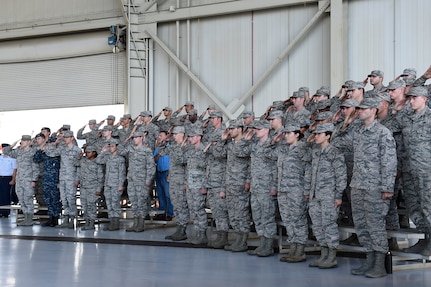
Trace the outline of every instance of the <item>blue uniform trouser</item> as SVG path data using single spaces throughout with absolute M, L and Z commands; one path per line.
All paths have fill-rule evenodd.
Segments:
M 3 176 L 1 177 L 0 178 L 0 205 L 10 205 L 11 201 L 11 185 L 8 183 L 12 180 L 12 176 Z M 7 216 L 11 213 L 9 209 L 4 209 L 6 210 L 0 210 L 0 214 L 6 216 Z
M 51 181 L 46 180 L 42 179 L 43 192 L 44 200 L 48 209 L 48 215 L 56 217 L 58 217 L 61 213 L 60 191 L 59 190 L 57 184 Z
M 169 173 L 168 171 L 159 172 L 159 170 L 156 174 L 156 189 L 159 202 L 159 208 L 157 209 L 161 210 L 166 211 L 166 215 L 169 216 L 173 216 L 173 206 L 171 202 L 169 190 L 169 183 L 167 180 Z

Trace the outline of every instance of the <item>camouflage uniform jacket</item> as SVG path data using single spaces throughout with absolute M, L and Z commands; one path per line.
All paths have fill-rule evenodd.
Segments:
M 104 175 L 102 166 L 96 162 L 96 159 L 90 160 L 85 156 L 84 156 L 77 162 L 78 166 L 78 180 L 80 181 L 80 185 L 86 187 L 94 187 L 95 191 L 102 191 L 104 179 Z
M 4 153 L 10 157 L 16 159 L 17 168 L 17 172 L 16 176 L 17 180 L 22 180 L 37 181 L 40 171 L 39 165 L 33 161 L 33 157 L 35 153 L 36 149 L 30 147 L 25 149 L 19 148 L 14 149 L 10 146 L 4 148 Z
M 124 147 L 119 146 L 118 150 L 119 154 L 127 158 L 129 163 L 128 170 L 127 178 L 131 181 L 138 183 L 146 184 L 148 182 L 152 182 L 155 177 L 156 167 L 152 151 L 147 147 L 143 145 L 140 147 L 131 144 Z
M 206 156 L 204 152 L 204 146 L 202 143 L 197 147 L 190 145 L 186 146 L 185 157 L 187 161 L 186 174 L 186 183 L 188 188 L 192 188 L 197 189 L 205 188 L 205 178 L 207 162 L 206 160 Z
M 126 178 L 126 173 L 125 158 L 117 154 L 115 155 L 110 152 L 103 152 L 96 157 L 95 161 L 99 164 L 105 164 L 105 186 L 116 187 L 123 186 Z
M 52 157 L 56 157 L 60 156 L 61 161 L 60 164 L 60 180 L 70 180 L 77 181 L 77 171 L 76 162 L 79 158 L 81 153 L 81 149 L 77 146 L 73 145 L 69 148 L 65 145 L 59 145 L 57 148 L 53 145 L 48 145 L 45 152 L 48 156 Z

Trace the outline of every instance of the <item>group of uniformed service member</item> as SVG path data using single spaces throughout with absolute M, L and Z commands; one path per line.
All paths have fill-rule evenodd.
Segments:
M 145 111 L 135 118 L 126 113 L 116 125 L 114 116 L 108 116 L 106 124 L 93 120 L 77 132 L 77 139 L 85 139 L 84 152 L 77 146 L 69 126 L 65 126 L 54 136 L 40 132 L 33 141 L 29 135 L 22 136 L 19 147 L 14 149 L 15 143 L 3 149 L 5 154 L 17 159 L 18 167 L 16 190 L 26 219 L 20 225 L 32 225 L 33 207 L 33 189 L 39 173 L 38 163 L 43 163 L 43 186 L 50 219 L 47 225 L 56 226 L 61 212 L 60 195 L 63 212 L 61 227 L 73 227 L 76 210 L 76 187 L 80 185 L 80 196 L 86 222 L 82 229 L 93 229 L 97 213 L 95 202 L 102 191 L 105 195 L 110 222 L 106 230 L 118 230 L 121 212 L 120 197 L 126 187 L 134 220 L 133 224 L 127 231 L 141 232 L 150 207 L 150 193 L 156 174 L 153 151 L 157 148 L 159 156 L 169 156 L 169 171 L 167 176 L 177 229 L 165 238 L 176 241 L 188 239 L 191 244 L 205 244 L 212 247 L 264 257 L 274 255 L 273 242 L 277 234 L 276 219 L 279 215 L 288 235 L 289 253 L 279 259 L 284 262 L 302 262 L 306 260 L 304 247 L 309 237 L 313 234 L 321 248 L 321 256 L 308 266 L 324 269 L 337 266 L 336 252 L 339 245 L 338 225 L 341 216 L 354 226 L 359 243 L 366 250 L 366 259 L 360 267 L 351 270 L 352 274 L 374 278 L 386 276 L 384 260 L 390 244 L 396 246 L 396 239 L 387 237 L 386 229 L 396 230 L 400 228 L 397 205 L 401 198 L 411 220 L 419 231 L 429 235 L 431 231 L 431 112 L 427 104 L 430 90 L 425 83 L 431 76 L 431 67 L 420 77 L 416 79 L 416 69 L 409 68 L 385 87 L 383 83 L 384 73 L 379 70 L 372 71 L 364 81 L 347 81 L 333 98 L 328 87 L 322 86 L 312 96 L 307 87 L 302 87 L 286 100 L 274 102 L 260 118 L 255 119 L 254 112 L 244 111 L 238 119 L 223 123 L 223 114 L 212 105 L 200 116 L 191 101 L 175 111 L 167 107 L 153 117 L 152 111 Z M 427 237 L 405 251 L 431 256 L 431 243 Z M 208 225 L 205 207 L 209 204 L 216 226 L 215 236 L 208 239 L 206 232 Z M 248 250 L 247 241 L 252 222 L 261 242 L 255 250 Z M 228 241 L 229 228 L 233 229 L 236 238 L 232 243 Z M 186 227 L 192 221 L 195 230 L 189 234 Z M 364 91 L 368 83 L 374 87 L 370 90 Z M 307 230 L 311 222 L 312 234 Z M 57 183 L 60 193 L 56 194 Z

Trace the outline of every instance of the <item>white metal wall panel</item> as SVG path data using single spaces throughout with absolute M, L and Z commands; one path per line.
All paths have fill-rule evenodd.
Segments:
M 295 7 L 291 9 L 279 9 L 204 19 L 191 21 L 191 70 L 226 106 L 234 99 L 240 99 L 260 77 L 314 15 L 317 11 L 317 5 Z M 325 67 L 329 67 L 329 21 L 326 14 L 322 19 L 281 64 L 268 79 L 245 104 L 247 109 L 253 109 L 257 114 L 261 114 L 272 101 L 285 99 L 295 90 L 302 86 L 310 86 L 316 89 L 323 84 L 329 85 L 329 73 L 325 73 Z M 176 107 L 186 102 L 188 91 L 188 78 L 180 73 L 179 93 L 176 97 L 176 68 L 164 53 L 159 51 L 156 44 L 154 82 L 156 98 L 161 99 L 162 103 L 156 103 L 156 111 L 165 105 Z M 175 53 L 177 45 L 176 24 L 159 24 L 158 35 Z M 211 101 L 203 96 L 199 89 L 192 83 L 191 88 L 191 99 L 195 101 L 198 109 L 202 111 Z M 184 20 L 180 28 L 180 48 L 179 55 L 185 64 L 187 61 L 187 37 Z
M 429 14 L 431 10 L 431 1 L 424 0 L 408 1 L 398 0 L 394 1 L 381 0 L 349 1 L 348 6 L 348 78 L 362 81 L 371 70 L 379 69 L 385 72 L 385 85 L 401 73 L 403 69 L 408 67 L 417 68 L 419 75 L 430 65 L 429 54 L 431 47 L 431 37 L 428 29 L 431 25 Z
M 0 64 L 0 105 L 0 111 L 10 111 L 32 109 L 41 109 L 86 106 L 118 104 L 123 102 L 125 86 L 125 53 L 116 54 L 110 53 L 64 59 L 11 64 Z

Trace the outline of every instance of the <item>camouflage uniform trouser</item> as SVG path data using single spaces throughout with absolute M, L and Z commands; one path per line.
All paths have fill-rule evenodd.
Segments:
M 16 182 L 16 191 L 19 201 L 21 205 L 21 208 L 24 214 L 33 214 L 34 212 L 34 204 L 33 199 L 34 193 L 34 189 L 31 185 L 32 181 L 28 180 L 18 179 Z
M 260 193 L 252 192 L 250 198 L 251 204 L 252 216 L 256 231 L 258 236 L 263 236 L 267 238 L 276 238 L 276 224 L 275 217 L 276 197 L 269 194 L 269 192 L 265 193 Z
M 206 195 L 202 195 L 199 188 L 188 188 L 186 193 L 187 195 L 187 203 L 189 207 L 190 212 L 190 216 L 193 221 L 194 225 L 194 229 L 197 231 L 204 231 L 207 229 L 208 225 L 207 217 L 205 209 Z
M 307 202 L 304 197 L 303 191 L 299 189 L 300 190 L 292 190 L 288 192 L 278 192 L 277 197 L 278 204 L 281 217 L 284 226 L 288 235 L 288 243 L 294 243 L 305 244 L 307 240 L 308 236 L 307 209 Z
M 147 187 L 145 183 L 139 183 L 128 180 L 128 193 L 129 199 L 132 205 L 131 210 L 134 217 L 145 217 L 148 215 L 151 203 L 150 191 L 151 187 Z M 119 198 L 121 197 L 121 193 L 119 193 Z M 117 202 L 120 204 L 120 201 Z
M 182 226 L 186 226 L 188 223 L 190 219 L 190 214 L 187 202 L 187 198 L 186 191 L 184 187 L 184 183 L 177 183 L 170 180 L 170 189 L 171 199 L 174 210 L 174 212 L 176 220 L 176 224 Z
M 430 228 L 425 218 L 423 211 L 422 204 L 424 204 L 421 198 L 421 193 L 420 191 L 421 187 L 419 183 L 420 179 L 420 176 L 415 175 L 410 172 L 403 172 L 402 177 L 402 184 L 404 195 L 404 199 L 405 203 L 408 213 L 409 217 L 415 225 L 418 231 L 430 234 Z M 427 179 L 430 175 L 426 175 Z
M 84 212 L 84 219 L 87 220 L 95 220 L 97 217 L 97 210 L 96 201 L 98 197 L 95 193 L 96 193 L 96 187 L 85 187 L 81 186 L 80 189 L 80 197 L 82 208 Z
M 214 188 L 208 189 L 208 194 L 207 194 L 212 214 L 216 224 L 216 231 L 224 231 L 228 232 L 229 228 L 229 219 L 227 207 L 226 200 L 225 198 L 220 198 L 220 192 L 225 192 L 225 188 L 221 187 L 217 187 L 219 188 Z
M 58 188 L 56 184 L 50 181 L 46 181 L 44 180 L 43 182 L 44 200 L 48 209 L 48 215 L 58 217 L 61 213 L 60 193 Z
M 76 188 L 74 184 L 74 180 L 60 180 L 60 196 L 62 203 L 64 214 L 70 216 L 76 216 L 77 212 L 76 201 Z
M 427 230 L 426 233 L 430 235 L 431 217 L 431 179 L 429 174 L 416 172 L 414 174 L 414 181 L 417 185 L 416 186 L 419 193 L 420 205 L 421 210 L 424 217 L 426 226 L 427 226 Z
M 328 198 L 320 199 L 316 198 L 310 199 L 309 206 L 309 214 L 312 221 L 312 229 L 315 236 L 320 246 L 325 247 L 332 249 L 336 249 L 339 244 L 339 232 L 337 222 L 339 207 L 335 207 L 334 198 Z M 353 202 L 352 204 L 352 210 L 353 208 Z
M 356 233 L 361 244 L 365 249 L 366 252 L 374 251 L 384 253 L 388 252 L 388 245 L 385 218 L 389 208 L 390 200 L 383 200 L 381 197 L 381 192 L 375 189 L 371 190 L 352 188 L 352 210 Z
M 227 185 L 226 188 L 226 200 L 228 211 L 229 221 L 233 229 L 237 232 L 248 233 L 250 230 L 250 192 L 244 190 L 244 185 L 237 186 Z

